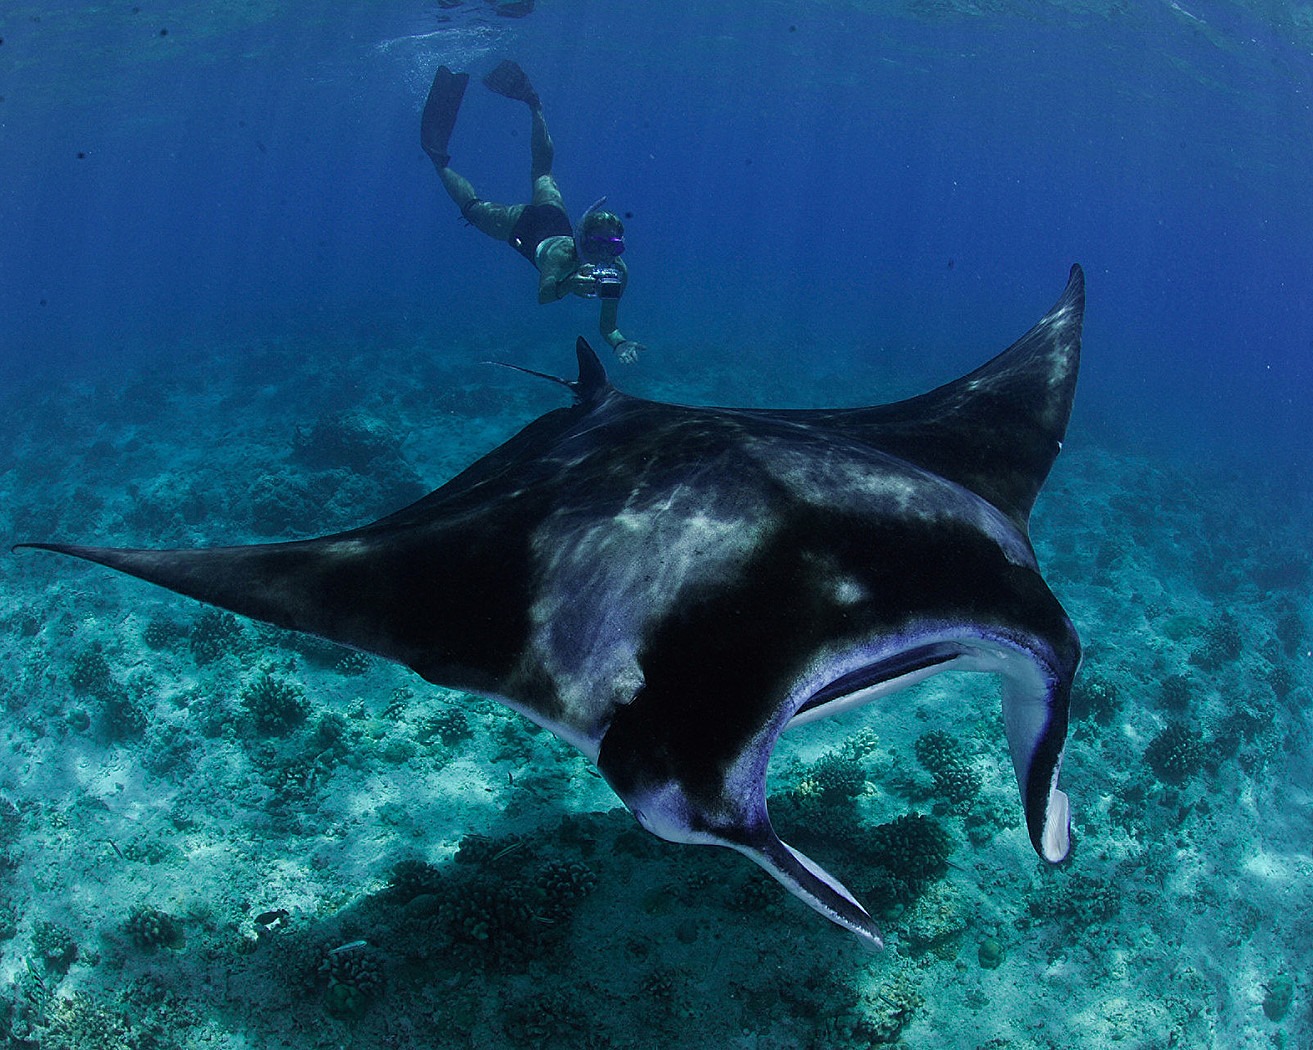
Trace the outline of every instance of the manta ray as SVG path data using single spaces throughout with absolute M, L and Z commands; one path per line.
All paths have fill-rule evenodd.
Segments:
M 1030 510 L 1062 444 L 1076 386 L 1084 299 L 1083 271 L 1073 265 L 1066 289 L 1051 310 L 1011 347 L 964 377 L 904 401 L 871 407 L 779 410 L 679 406 L 630 396 L 612 386 L 595 352 L 579 338 L 577 380 L 545 376 L 569 389 L 574 403 L 546 413 L 426 497 L 369 525 L 311 540 L 188 550 L 120 549 L 59 543 L 19 544 L 96 562 L 237 614 L 330 640 L 404 664 L 430 682 L 495 698 L 577 748 L 589 758 L 643 827 L 665 840 L 730 847 L 753 860 L 814 909 L 874 947 L 882 944 L 875 920 L 840 881 L 777 836 L 768 814 L 764 776 L 781 731 L 888 695 L 944 671 L 992 672 L 1002 679 L 1002 715 L 1030 840 L 1040 857 L 1058 863 L 1069 851 L 1069 805 L 1058 783 L 1080 643 L 1072 623 L 1043 580 L 1027 533 Z

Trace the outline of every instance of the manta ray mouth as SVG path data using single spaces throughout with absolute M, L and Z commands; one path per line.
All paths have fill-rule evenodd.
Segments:
M 877 696 L 900 690 L 936 673 L 964 654 L 961 643 L 942 641 L 909 648 L 842 674 L 811 694 L 796 711 L 789 724 L 797 725 L 865 703 Z

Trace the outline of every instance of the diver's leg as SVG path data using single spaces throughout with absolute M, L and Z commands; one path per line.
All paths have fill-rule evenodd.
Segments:
M 531 109 L 532 128 L 531 133 L 531 178 L 536 182 L 539 178 L 551 175 L 554 158 L 554 145 L 547 128 L 541 105 Z
M 552 173 L 554 157 L 554 146 L 546 125 L 540 105 L 532 109 L 531 164 L 532 192 L 531 200 L 534 205 L 551 204 L 565 210 L 561 194 Z
M 491 202 L 477 200 L 462 211 L 466 219 L 477 229 L 495 239 L 504 242 L 508 241 L 524 209 L 524 205 L 508 206 Z
M 466 220 L 477 229 L 495 239 L 503 241 L 508 240 L 516 222 L 523 209 L 523 205 L 509 207 L 479 199 L 470 182 L 449 167 L 442 167 L 438 173 L 445 189 Z
M 531 203 L 535 205 L 549 204 L 554 205 L 564 212 L 565 210 L 562 196 L 553 176 L 549 174 L 534 178 Z
M 438 175 L 447 193 L 460 210 L 462 214 L 478 200 L 477 196 L 471 184 L 462 176 L 446 165 L 438 169 Z

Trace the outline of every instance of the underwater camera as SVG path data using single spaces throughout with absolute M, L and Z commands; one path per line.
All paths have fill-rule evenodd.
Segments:
M 617 268 L 603 267 L 594 270 L 593 274 L 596 284 L 596 296 L 603 299 L 617 299 L 621 296 L 623 280 L 620 272 Z

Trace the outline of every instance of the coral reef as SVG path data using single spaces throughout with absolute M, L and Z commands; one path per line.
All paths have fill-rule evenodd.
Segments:
M 447 706 L 425 717 L 416 733 L 417 740 L 425 744 L 430 743 L 435 736 L 445 745 L 451 746 L 472 738 L 474 734 L 466 714 L 456 706 Z
M 823 755 L 806 770 L 794 789 L 794 796 L 800 799 L 813 799 L 824 803 L 847 802 L 861 793 L 866 785 L 866 776 L 857 757 L 849 753 L 831 751 Z
M 1028 905 L 1031 916 L 1043 920 L 1062 919 L 1076 929 L 1084 929 L 1109 920 L 1117 915 L 1121 907 L 1121 897 L 1113 884 L 1079 873 L 1046 872 L 1051 881 L 1029 898 Z
M 1294 603 L 1287 600 L 1279 610 L 1274 629 L 1275 636 L 1284 654 L 1288 657 L 1296 656 L 1304 646 L 1307 630 L 1302 615 Z
M 332 1016 L 345 1020 L 357 1020 L 383 991 L 385 982 L 382 966 L 376 953 L 366 941 L 358 940 L 325 951 L 317 972 L 328 982 L 325 997 L 325 1008 Z
M 872 833 L 869 847 L 879 852 L 885 866 L 907 880 L 917 882 L 930 879 L 942 874 L 952 850 L 951 838 L 939 823 L 932 818 L 914 813 L 899 817 L 891 822 L 877 826 Z
M 979 792 L 981 784 L 979 776 L 971 766 L 968 756 L 960 743 L 948 733 L 936 730 L 923 734 L 915 741 L 914 749 L 919 761 L 933 777 L 936 794 L 952 806 L 960 808 L 970 803 Z
M 1286 1017 L 1294 995 L 1294 983 L 1291 977 L 1285 974 L 1280 974 L 1267 985 L 1262 1005 L 1264 1013 L 1268 1019 L 1274 1022 L 1280 1022 Z
M 1264 591 L 1295 590 L 1304 587 L 1313 571 L 1313 560 L 1304 551 L 1287 551 L 1273 549 L 1264 553 L 1268 555 L 1252 566 L 1251 575 L 1254 582 Z
M 311 665 L 322 668 L 335 668 L 342 658 L 353 651 L 345 647 L 311 635 L 282 630 L 261 624 L 260 631 L 267 642 L 297 653 Z
M 322 714 L 315 724 L 309 741 L 310 747 L 339 759 L 344 757 L 352 741 L 358 734 L 342 715 L 330 711 Z
M 732 886 L 726 900 L 726 905 L 733 911 L 745 914 L 763 914 L 778 905 L 781 901 L 782 887 L 758 868 L 746 873 L 745 877 Z
M 116 685 L 102 692 L 99 726 L 101 735 L 109 742 L 138 739 L 148 726 L 149 718 L 144 706 L 125 688 Z
M 173 723 L 164 722 L 151 727 L 146 735 L 146 746 L 142 752 L 142 764 L 157 776 L 175 776 L 194 766 L 200 743 L 188 729 Z
M 165 616 L 154 616 L 148 622 L 142 633 L 142 640 L 151 650 L 162 651 L 175 649 L 188 638 L 188 629 L 182 624 Z
M 252 484 L 250 499 L 251 526 L 261 536 L 278 536 L 286 533 L 303 531 L 315 521 L 317 508 L 316 501 L 309 485 L 299 474 L 287 469 L 260 474 Z
M 591 1040 L 589 1034 L 596 1022 L 590 1011 L 580 1003 L 569 989 L 562 988 L 531 993 L 509 1004 L 503 1022 L 505 1033 L 514 1046 L 590 1046 L 605 1045 Z
M 470 833 L 461 838 L 455 857 L 456 864 L 476 866 L 489 871 L 500 871 L 505 874 L 514 872 L 522 865 L 526 854 L 532 855 L 532 846 L 524 836 L 511 835 L 500 837 L 491 837 L 476 833 Z
M 887 1045 L 897 1043 L 907 1025 L 911 1023 L 917 1011 L 925 1002 L 909 975 L 900 973 L 884 983 L 872 993 L 862 996 L 860 1002 L 826 1021 L 820 1045 L 857 1047 Z
M 1190 706 L 1194 691 L 1192 679 L 1188 674 L 1172 674 L 1162 680 L 1160 688 L 1160 701 L 1163 708 L 1175 712 L 1185 712 Z
M 392 690 L 387 703 L 381 712 L 379 718 L 399 722 L 403 720 L 414 697 L 414 691 L 408 686 L 398 686 Z
M 904 918 L 908 944 L 914 957 L 930 951 L 941 959 L 950 960 L 956 956 L 960 939 L 967 929 L 967 917 L 959 894 L 946 883 L 940 882 L 928 888 L 913 904 Z
M 395 431 L 376 419 L 352 412 L 322 414 L 309 429 L 296 429 L 293 441 L 294 459 L 314 469 L 329 469 L 342 467 L 357 473 L 365 473 L 378 457 L 400 457 L 400 447 Z
M 382 744 L 378 750 L 379 757 L 390 763 L 399 765 L 408 761 L 418 753 L 419 748 L 415 742 L 406 738 L 395 736 L 389 736 Z
M 84 732 L 91 727 L 91 716 L 85 707 L 75 706 L 66 711 L 65 720 L 69 728 L 75 732 Z
M 139 905 L 131 913 L 124 923 L 124 930 L 136 946 L 143 949 L 153 949 L 158 947 L 181 948 L 184 942 L 183 930 L 176 919 L 164 912 L 146 905 Z
M 67 928 L 49 921 L 41 921 L 36 924 L 33 932 L 31 944 L 33 954 L 38 958 L 47 971 L 60 974 L 66 973 L 78 956 L 79 948 L 72 934 Z
M 596 887 L 596 874 L 582 861 L 557 857 L 535 864 L 537 847 L 526 839 L 468 835 L 462 840 L 454 868 L 444 870 L 417 858 L 402 859 L 393 868 L 386 896 L 393 907 L 399 906 L 412 922 L 419 922 L 432 931 L 425 939 L 431 944 L 449 940 L 461 960 L 489 970 L 518 971 L 562 941 L 581 902 Z
M 1073 720 L 1083 720 L 1089 718 L 1100 724 L 1108 724 L 1115 715 L 1120 703 L 1119 691 L 1116 685 L 1107 677 L 1097 672 L 1080 672 L 1072 688 L 1070 703 Z
M 1277 698 L 1282 701 L 1286 700 L 1301 681 L 1300 675 L 1290 663 L 1283 662 L 1270 667 L 1267 673 L 1267 680 Z
M 389 892 L 397 902 L 404 905 L 421 895 L 434 894 L 442 889 L 444 883 L 442 871 L 433 865 L 419 859 L 404 859 L 395 864 L 389 882 Z
M 1151 740 L 1145 754 L 1146 761 L 1161 781 L 1178 786 L 1182 785 L 1199 772 L 1204 763 L 1207 753 L 1201 733 L 1178 721 L 1169 725 Z
M 257 730 L 263 733 L 275 735 L 285 734 L 304 721 L 310 711 L 310 705 L 304 691 L 298 684 L 265 671 L 241 690 L 240 701 L 253 718 Z
M 643 1015 L 662 1023 L 670 1019 L 682 997 L 681 993 L 684 987 L 682 976 L 678 971 L 670 967 L 658 966 L 644 974 L 638 984 L 639 994 L 643 1002 Z
M 18 863 L 18 846 L 22 833 L 22 817 L 17 807 L 7 798 L 0 796 L 0 869 L 11 868 Z
M 236 617 L 228 613 L 208 608 L 196 618 L 189 633 L 189 645 L 193 658 L 199 667 L 220 659 L 224 654 L 242 652 L 245 648 L 245 638 L 240 624 Z
M 130 1021 L 122 1012 L 85 994 L 75 992 L 70 995 L 57 997 L 45 1017 L 40 1033 L 40 1047 L 44 1050 L 135 1050 L 142 1045 L 134 1035 Z
M 999 832 L 1019 827 L 1021 823 L 1020 812 L 1014 800 L 997 798 L 990 796 L 982 796 L 977 798 L 964 818 L 963 825 L 965 833 L 973 845 L 980 846 L 988 842 Z
M 1252 773 L 1262 767 L 1275 753 L 1278 745 L 1274 731 L 1278 725 L 1277 705 L 1273 697 L 1262 690 L 1253 690 L 1235 697 L 1231 710 L 1214 725 L 1214 735 L 1211 741 L 1203 745 L 1203 762 L 1236 757 L 1242 769 Z
M 307 731 L 280 721 L 261 738 L 247 743 L 250 759 L 259 772 L 261 781 L 274 791 L 274 797 L 270 812 L 295 827 L 299 813 L 326 784 L 333 770 L 353 754 L 352 747 L 359 742 L 360 729 L 335 712 L 324 712 Z M 293 720 L 304 699 L 294 686 L 290 695 L 293 706 L 286 712 Z
M 265 486 L 261 496 L 273 505 L 259 510 L 259 518 L 267 528 L 295 528 L 306 508 L 310 508 L 321 524 L 324 518 L 343 521 L 355 518 L 364 508 L 379 512 L 410 502 L 424 494 L 426 488 L 404 459 L 400 440 L 394 428 L 377 419 L 355 412 L 322 414 L 310 428 L 298 428 L 294 438 L 293 461 L 315 472 L 307 480 L 284 471 L 275 476 L 275 483 Z
M 1244 647 L 1244 639 L 1239 620 L 1228 609 L 1210 620 L 1204 629 L 1201 644 L 1190 656 L 1191 662 L 1207 670 L 1215 670 L 1239 657 Z
M 105 657 L 97 646 L 79 651 L 72 656 L 69 678 L 70 683 L 76 692 L 102 695 L 114 686 L 110 667 Z
M 860 760 L 869 756 L 877 750 L 879 745 L 879 738 L 876 732 L 869 727 L 864 727 L 851 734 L 839 747 L 838 752 L 847 757 Z
M 856 748 L 843 747 L 827 752 L 814 762 L 803 768 L 793 789 L 771 796 L 768 804 L 773 819 L 787 839 L 809 849 L 818 849 L 823 853 L 829 849 L 841 849 L 843 844 L 862 834 L 862 822 L 855 802 L 866 789 L 867 780 L 860 756 L 869 753 L 871 737 L 860 742 Z
M 565 921 L 571 916 L 578 902 L 595 888 L 598 879 L 593 871 L 580 861 L 553 860 L 544 864 L 535 875 L 534 884 L 541 898 L 541 914 L 554 922 Z
M 1004 960 L 1004 950 L 1000 941 L 993 937 L 985 937 L 979 943 L 977 951 L 978 962 L 982 969 L 997 969 Z
M 546 926 L 537 922 L 521 886 L 495 879 L 479 879 L 468 883 L 443 901 L 438 912 L 440 922 L 455 943 L 465 948 L 473 958 L 485 966 L 496 969 L 522 969 L 536 953 Z
M 349 677 L 363 675 L 370 669 L 372 662 L 369 656 L 356 650 L 347 650 L 335 664 L 334 669 L 340 675 Z
M 872 886 L 869 897 L 873 906 L 889 906 L 910 903 L 936 879 L 946 873 L 948 859 L 952 851 L 952 839 L 934 818 L 912 813 L 872 828 L 863 843 L 863 854 L 878 870 L 872 872 Z

